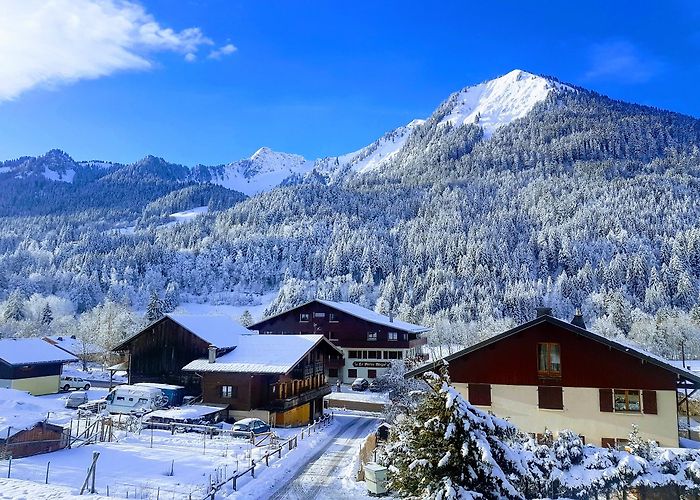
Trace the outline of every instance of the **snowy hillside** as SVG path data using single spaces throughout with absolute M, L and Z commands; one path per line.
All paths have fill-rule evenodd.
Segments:
M 273 188 L 279 185 L 286 179 L 292 176 L 304 174 L 312 169 L 314 164 L 300 155 L 276 152 L 263 146 L 249 158 L 240 160 L 221 167 L 210 167 L 211 178 L 209 182 L 231 189 L 242 192 L 247 195 L 253 195 Z
M 447 113 L 441 121 L 452 125 L 475 124 L 483 127 L 485 139 L 490 137 L 498 128 L 508 124 L 515 120 L 523 117 L 532 110 L 535 105 L 543 101 L 554 88 L 573 90 L 569 87 L 549 79 L 516 69 L 498 78 L 473 86 L 465 88 L 451 96 L 441 108 L 447 108 Z

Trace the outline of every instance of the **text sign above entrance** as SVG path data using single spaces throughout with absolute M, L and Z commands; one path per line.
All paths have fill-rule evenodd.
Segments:
M 375 361 L 353 361 L 353 367 L 360 368 L 387 368 L 391 366 L 391 362 Z

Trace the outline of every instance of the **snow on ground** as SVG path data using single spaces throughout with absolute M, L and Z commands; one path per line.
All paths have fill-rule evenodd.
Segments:
M 78 492 L 70 488 L 56 485 L 47 485 L 30 481 L 15 479 L 8 479 L 3 476 L 0 480 L 0 499 L 25 500 L 73 500 L 84 499 L 84 496 L 78 496 Z M 102 500 L 108 497 L 101 495 L 89 495 L 90 500 Z
M 177 212 L 169 215 L 170 218 L 174 219 L 175 222 L 186 222 L 191 220 L 199 215 L 203 214 L 208 212 L 208 206 L 202 206 L 180 212 Z
M 110 376 L 110 372 L 104 369 L 104 367 L 98 363 L 88 362 L 88 371 L 83 371 L 81 362 L 74 363 L 68 363 L 63 365 L 63 375 L 79 377 L 92 382 L 96 381 L 103 382 L 109 382 Z M 112 382 L 116 384 L 126 383 L 128 379 L 126 373 L 127 372 L 115 372 Z
M 75 175 L 75 169 L 69 169 L 62 173 L 49 169 L 47 165 L 44 170 L 43 175 L 48 180 L 64 182 L 68 183 L 72 183 Z
M 50 460 L 50 490 L 59 485 L 68 489 L 63 492 L 76 494 L 85 477 L 85 472 L 91 461 L 93 451 L 101 453 L 97 463 L 96 486 L 99 494 L 106 494 L 108 486 L 110 497 L 125 498 L 128 491 L 130 498 L 162 498 L 167 499 L 202 498 L 208 490 L 209 483 L 232 475 L 233 471 L 246 469 L 250 464 L 250 456 L 261 463 L 256 465 L 255 479 L 248 474 L 238 480 L 239 493 L 233 492 L 230 483 L 216 494 L 217 498 L 266 498 L 259 493 L 261 487 L 282 481 L 337 430 L 339 423 L 334 423 L 298 441 L 299 446 L 291 451 L 285 448 L 282 459 L 272 458 L 268 467 L 261 458 L 267 448 L 253 448 L 247 440 L 223 436 L 209 437 L 205 434 L 191 433 L 178 433 L 171 435 L 169 431 L 155 430 L 144 430 L 139 434 L 118 432 L 119 438 L 116 442 L 95 444 L 12 461 L 12 478 L 44 483 L 47 464 Z M 299 433 L 301 428 L 277 430 L 283 439 Z M 52 498 L 49 492 L 42 491 L 43 485 L 38 485 L 39 493 L 24 498 Z M 6 470 L 7 462 L 0 461 L 0 470 Z M 172 467 L 173 475 L 169 474 Z
M 388 404 L 390 400 L 387 392 L 354 391 L 350 387 L 350 385 L 341 385 L 341 392 L 336 392 L 335 387 L 333 388 L 333 392 L 325 397 L 327 399 L 332 399 L 335 401 L 343 401 L 364 402 L 381 403 Z
M 450 96 L 451 111 L 443 118 L 442 123 L 448 123 L 453 125 L 476 124 L 484 128 L 484 137 L 488 138 L 494 133 L 496 129 L 524 116 L 532 110 L 535 105 L 543 101 L 554 88 L 570 89 L 571 88 L 548 79 L 520 70 L 514 70 L 501 77 L 474 86 L 468 87 Z
M 208 314 L 215 315 L 224 315 L 229 317 L 236 321 L 239 320 L 244 311 L 248 310 L 255 321 L 263 319 L 263 312 L 277 296 L 278 292 L 276 291 L 255 297 L 255 304 L 247 305 L 231 305 L 225 304 L 219 305 L 215 305 L 208 303 L 203 304 L 190 302 L 185 302 L 181 304 L 175 309 L 174 313 L 179 314 L 204 315 Z

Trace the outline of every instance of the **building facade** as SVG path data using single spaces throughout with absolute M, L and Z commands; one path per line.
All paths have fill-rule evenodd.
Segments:
M 393 361 L 403 360 L 410 364 L 421 363 L 428 359 L 422 348 L 428 341 L 422 334 L 428 331 L 426 327 L 405 322 L 347 302 L 336 302 L 317 299 L 263 320 L 250 326 L 250 330 L 257 330 L 262 335 L 273 334 L 289 335 L 312 334 L 320 334 L 341 350 L 344 358 L 327 367 L 326 374 L 330 379 L 349 382 L 359 377 L 371 379 L 377 378 L 387 371 Z
M 28 392 L 33 395 L 41 395 L 57 393 L 59 391 L 60 377 L 64 363 L 78 361 L 76 357 L 38 338 L 0 339 L 0 388 L 15 389 Z
M 448 363 L 452 384 L 473 404 L 511 421 L 522 430 L 533 435 L 543 434 L 546 428 L 554 432 L 569 428 L 580 434 L 586 442 L 598 445 L 624 445 L 633 425 L 637 425 L 642 436 L 656 441 L 663 446 L 678 446 L 677 389 L 700 387 L 700 377 L 631 346 L 610 340 L 578 326 L 557 319 L 548 314 L 543 314 L 534 320 L 445 358 Z M 417 376 L 438 365 L 434 363 L 409 372 L 408 376 Z M 575 322 L 584 325 L 578 317 Z

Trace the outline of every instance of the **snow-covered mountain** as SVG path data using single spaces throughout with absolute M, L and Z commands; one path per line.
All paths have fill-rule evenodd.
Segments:
M 454 125 L 476 124 L 484 129 L 484 137 L 489 138 L 497 129 L 525 116 L 539 103 L 545 100 L 548 95 L 554 90 L 573 90 L 573 88 L 550 79 L 516 69 L 498 78 L 465 88 L 451 95 L 437 111 L 444 114 L 440 121 Z

